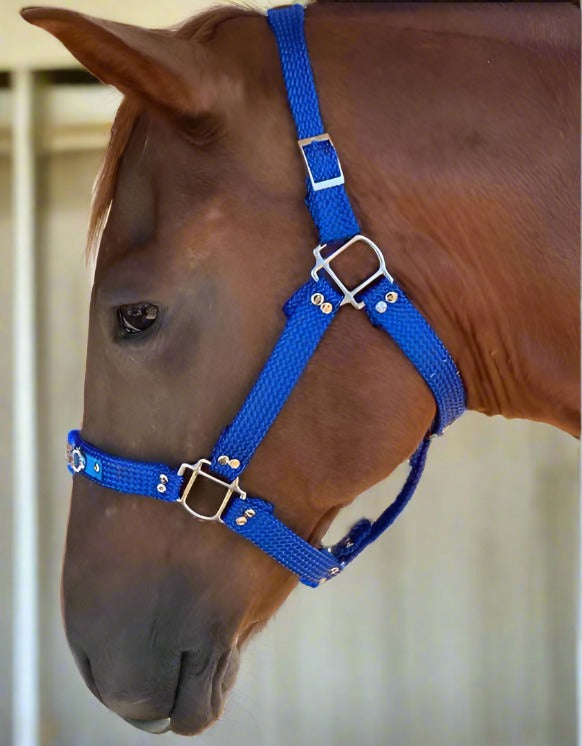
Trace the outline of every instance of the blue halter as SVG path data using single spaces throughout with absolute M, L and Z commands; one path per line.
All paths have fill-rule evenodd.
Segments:
M 333 142 L 324 129 L 304 35 L 304 8 L 298 4 L 268 11 L 268 20 L 277 40 L 289 104 L 296 125 L 299 149 L 307 168 L 307 205 L 319 232 L 320 244 L 314 251 L 316 261 L 309 280 L 285 303 L 286 327 L 235 419 L 222 433 L 209 460 L 204 459 L 175 469 L 166 465 L 133 461 L 113 456 L 84 441 L 77 430 L 69 432 L 67 456 L 68 469 L 106 488 L 128 494 L 138 494 L 180 504 L 198 520 L 224 523 L 230 529 L 250 541 L 298 576 L 303 583 L 313 588 L 336 575 L 393 522 L 410 499 L 421 477 L 431 436 L 442 433 L 465 409 L 465 390 L 455 363 L 434 330 L 388 273 L 382 253 L 372 241 L 362 235 L 344 186 L 344 176 Z M 399 495 L 375 522 L 361 519 L 338 544 L 330 547 L 313 547 L 276 518 L 273 504 L 246 494 L 239 485 L 239 479 L 291 393 L 324 334 L 342 306 L 349 304 L 365 313 L 373 325 L 388 333 L 422 376 L 436 400 L 437 414 L 431 429 L 410 459 L 411 471 Z M 355 289 L 348 289 L 334 270 L 333 260 L 356 243 L 365 243 L 378 259 L 378 269 Z M 197 479 L 207 479 L 224 487 L 225 496 L 213 515 L 202 515 L 189 505 L 189 495 Z

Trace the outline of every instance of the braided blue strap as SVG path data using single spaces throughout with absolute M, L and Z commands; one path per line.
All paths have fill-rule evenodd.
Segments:
M 275 517 L 273 505 L 266 501 L 242 493 L 242 497 L 236 494 L 232 495 L 228 504 L 220 518 L 231 530 L 252 542 L 278 562 L 297 575 L 303 584 L 314 587 L 340 572 L 344 565 L 329 549 L 313 547 Z M 68 469 L 73 474 L 79 474 L 103 487 L 126 494 L 135 494 L 170 502 L 178 502 L 188 477 L 180 475 L 177 470 L 164 465 L 138 461 L 112 456 L 85 441 L 77 430 L 71 430 L 68 435 L 67 457 Z
M 222 432 L 211 456 L 211 467 L 213 471 L 230 480 L 239 476 L 244 470 L 282 408 L 339 309 L 342 297 L 323 277 L 316 281 L 312 279 L 300 288 L 285 304 L 284 311 L 288 320 L 283 332 L 264 367 L 233 422 Z
M 176 471 L 163 464 L 134 461 L 110 455 L 83 440 L 78 430 L 71 430 L 68 435 L 67 444 L 67 467 L 72 474 L 79 474 L 102 486 L 119 492 L 144 495 L 170 502 L 179 500 L 179 492 L 183 480 Z
M 296 125 L 299 146 L 307 168 L 307 191 L 306 202 L 319 233 L 321 243 L 328 243 L 358 234 L 360 229 L 344 187 L 344 176 L 338 156 L 331 140 L 325 131 L 319 108 L 319 103 L 304 34 L 304 8 L 300 4 L 287 7 L 272 9 L 267 13 L 269 23 L 276 36 L 289 105 Z
M 437 414 L 431 429 L 434 434 L 440 434 L 463 413 L 466 407 L 464 386 L 455 362 L 436 333 L 421 313 L 416 309 L 396 282 L 383 278 L 363 292 L 361 298 L 365 305 L 366 313 L 373 324 L 388 333 L 421 375 L 434 396 L 437 407 Z

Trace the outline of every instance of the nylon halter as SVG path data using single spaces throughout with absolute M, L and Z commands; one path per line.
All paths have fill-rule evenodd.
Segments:
M 307 204 L 318 231 L 321 244 L 314 250 L 315 264 L 309 280 L 288 300 L 283 309 L 287 319 L 283 333 L 233 422 L 222 432 L 210 458 L 182 464 L 177 470 L 167 465 L 128 460 L 107 453 L 84 441 L 77 430 L 69 432 L 67 458 L 69 470 L 106 488 L 129 494 L 138 494 L 181 505 L 198 520 L 218 522 L 247 539 L 298 576 L 303 583 L 313 588 L 338 574 L 394 521 L 412 496 L 422 474 L 431 437 L 444 431 L 465 409 L 465 390 L 455 363 L 434 330 L 388 272 L 380 249 L 362 234 L 344 187 L 344 174 L 331 138 L 324 129 L 304 34 L 304 8 L 298 5 L 269 10 L 267 18 L 277 40 L 290 109 L 296 124 L 299 150 L 307 170 Z M 366 314 L 372 324 L 388 334 L 417 369 L 436 399 L 437 411 L 435 421 L 410 460 L 411 471 L 399 495 L 374 523 L 364 518 L 356 523 L 341 541 L 332 547 L 313 547 L 278 519 L 273 505 L 242 490 L 238 480 L 287 400 L 323 336 L 343 305 L 349 304 Z M 356 243 L 364 243 L 377 257 L 379 269 L 354 289 L 348 289 L 334 270 L 333 260 Z M 225 496 L 213 515 L 200 514 L 188 503 L 192 488 L 199 479 L 208 479 L 224 488 Z

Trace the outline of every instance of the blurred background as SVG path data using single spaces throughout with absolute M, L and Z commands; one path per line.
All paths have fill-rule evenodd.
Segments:
M 392 530 L 337 580 L 315 591 L 300 586 L 243 657 L 240 677 L 221 721 L 195 741 L 208 746 L 287 746 L 292 745 L 345 746 L 573 746 L 576 742 L 576 630 L 579 553 L 578 445 L 575 440 L 544 425 L 482 417 L 470 413 L 433 447 L 425 479 L 408 509 Z M 53 38 L 20 20 L 17 0 L 0 0 L 0 554 L 0 746 L 126 746 L 161 742 L 132 728 L 102 707 L 83 684 L 67 648 L 60 616 L 60 570 L 71 482 L 63 463 L 66 431 L 80 422 L 91 272 L 83 257 L 92 183 L 99 167 L 119 95 L 86 75 Z M 206 7 L 195 0 L 144 0 L 122 3 L 105 0 L 59 0 L 58 5 L 144 26 L 168 26 Z M 335 539 L 360 515 L 376 516 L 393 497 L 403 477 L 401 472 L 357 500 L 337 521 L 331 533 Z M 161 744 L 184 743 L 183 737 L 165 735 Z

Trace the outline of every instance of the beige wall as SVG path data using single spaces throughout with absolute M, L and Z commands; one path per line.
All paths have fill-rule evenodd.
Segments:
M 396 526 L 336 581 L 315 591 L 300 587 L 244 657 L 241 674 L 222 721 L 195 742 L 216 746 L 349 746 L 573 746 L 576 742 L 575 667 L 578 554 L 578 450 L 575 440 L 539 424 L 493 420 L 469 414 L 433 447 L 426 476 L 414 500 Z M 162 742 L 129 727 L 98 704 L 82 683 L 64 641 L 59 606 L 59 576 L 70 485 L 63 461 L 65 432 L 80 421 L 89 285 L 89 276 L 82 257 L 90 189 L 100 158 L 99 151 L 44 154 L 39 160 L 39 345 L 41 668 L 43 746 L 125 746 Z M 0 159 L 0 516 L 0 746 L 10 746 L 11 565 L 10 420 L 11 263 L 9 161 Z M 394 479 L 363 496 L 334 526 L 335 537 L 357 516 L 378 514 L 395 491 Z M 163 744 L 186 743 L 183 739 L 166 735 Z M 84 4 L 95 13 L 98 3 Z
M 0 156 L 0 513 L 1 517 L 0 522 L 0 742 L 2 746 L 2 731 L 7 730 L 10 723 L 11 658 L 12 637 L 11 622 L 12 602 L 11 593 L 12 581 L 11 577 L 12 565 L 10 560 L 12 552 L 11 530 L 12 526 L 12 509 L 11 494 L 12 472 L 11 466 L 12 458 L 11 440 L 12 436 L 11 373 L 12 326 L 11 289 L 12 265 L 12 241 L 10 225 L 10 161 Z

